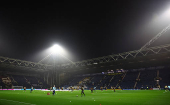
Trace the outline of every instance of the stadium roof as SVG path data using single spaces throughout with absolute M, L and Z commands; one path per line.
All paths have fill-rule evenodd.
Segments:
M 128 69 L 139 68 L 148 66 L 165 65 L 169 63 L 170 61 L 170 44 L 166 44 L 168 45 L 164 45 L 153 47 L 147 48 L 138 52 L 140 50 L 136 50 L 122 53 L 105 56 L 91 59 L 81 61 L 77 62 L 73 62 L 65 64 L 59 64 L 61 65 L 56 64 L 55 66 L 56 70 L 62 71 L 64 72 L 83 71 L 81 70 L 88 71 L 99 72 L 100 70 L 115 69 Z M 50 64 L 45 64 L 33 62 L 26 61 L 15 59 L 10 58 L 6 57 L 0 57 L 0 65 L 1 67 L 10 68 L 14 68 L 19 69 L 39 71 L 45 71 L 54 70 L 54 65 Z

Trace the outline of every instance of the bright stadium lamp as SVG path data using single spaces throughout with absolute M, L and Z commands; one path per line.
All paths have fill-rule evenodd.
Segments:
M 57 44 L 56 44 L 52 46 L 50 50 L 51 50 L 52 53 L 59 53 L 63 52 L 63 48 Z
M 164 17 L 169 19 L 170 17 L 170 8 L 168 9 L 163 13 L 163 17 Z

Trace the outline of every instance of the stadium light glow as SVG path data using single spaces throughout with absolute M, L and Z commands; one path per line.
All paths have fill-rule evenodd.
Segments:
M 170 8 L 168 9 L 164 12 L 163 16 L 169 18 L 170 16 Z
M 57 44 L 56 44 L 54 45 L 50 48 L 50 51 L 53 53 L 62 53 L 63 52 L 63 48 Z
M 162 12 L 155 14 L 151 22 L 153 23 L 151 24 L 155 27 L 160 27 L 162 25 L 166 25 L 164 24 L 170 23 L 170 6 L 168 7 L 164 10 Z

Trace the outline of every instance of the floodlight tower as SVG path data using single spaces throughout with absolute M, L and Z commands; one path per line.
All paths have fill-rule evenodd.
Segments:
M 52 46 L 51 49 L 52 55 L 53 53 L 54 65 L 53 63 L 54 70 L 52 76 L 53 74 L 52 79 L 52 85 L 54 85 L 54 84 L 58 86 L 60 86 L 60 75 L 59 71 L 55 70 L 58 68 L 56 68 L 57 62 L 57 58 L 58 54 L 62 52 L 63 51 L 62 47 L 56 44 Z
M 140 52 L 142 50 L 143 50 L 149 46 L 158 39 L 169 30 L 170 30 L 170 24 L 166 27 L 156 35 L 149 41 L 138 50 Z M 168 9 L 164 12 L 162 16 L 166 19 L 166 17 L 169 21 L 170 15 L 170 8 Z
M 166 27 L 156 35 L 144 45 L 138 50 L 138 53 L 136 53 L 135 58 L 137 54 L 140 53 L 141 53 L 141 51 L 146 49 L 147 47 L 148 49 L 148 45 L 149 46 L 158 39 L 169 30 L 170 30 L 170 24 Z M 169 19 L 170 17 L 170 7 L 168 10 L 164 12 L 163 17 L 165 17 Z M 159 85 L 159 80 L 161 80 L 161 78 L 159 76 L 159 70 L 157 70 L 157 75 L 156 80 L 158 87 Z
M 170 29 L 170 24 L 166 27 L 160 32 L 149 41 L 143 46 L 139 49 L 139 52 L 144 49 L 148 47 L 149 46 L 159 38 L 164 34 Z
M 61 71 L 59 70 L 61 67 L 61 62 L 63 62 L 63 60 L 66 60 L 66 62 L 71 62 L 69 63 L 76 64 L 64 55 L 65 53 L 66 55 L 66 50 L 57 44 L 54 45 L 47 50 L 45 50 L 49 52 L 49 54 L 37 63 L 41 63 L 45 62 L 43 63 L 48 63 L 52 65 L 53 69 L 52 71 L 48 71 L 48 73 L 45 73 L 44 76 L 44 80 L 48 81 L 47 82 L 48 85 L 49 83 L 52 87 L 55 83 L 56 86 L 60 86 L 60 77 Z M 62 58 L 64 58 L 60 60 L 62 61 L 59 61 L 60 56 Z

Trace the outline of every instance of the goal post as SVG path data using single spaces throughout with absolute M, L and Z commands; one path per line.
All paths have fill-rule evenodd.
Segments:
M 23 86 L 12 86 L 12 89 L 23 89 Z

